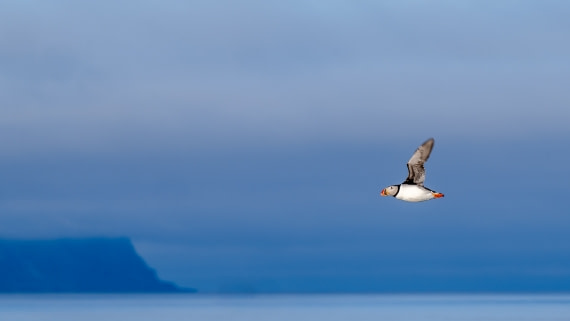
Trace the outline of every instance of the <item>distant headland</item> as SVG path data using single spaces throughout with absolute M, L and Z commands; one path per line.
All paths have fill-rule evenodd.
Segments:
M 51 240 L 10 240 L 0 239 L 0 293 L 167 293 L 196 292 L 192 289 L 183 289 L 170 282 L 160 280 L 154 270 L 150 268 L 137 253 L 129 238 L 94 238 L 78 239 L 66 238 Z

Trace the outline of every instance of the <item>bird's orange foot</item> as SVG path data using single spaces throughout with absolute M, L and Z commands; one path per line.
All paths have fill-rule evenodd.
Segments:
M 440 198 L 444 197 L 444 194 L 440 193 L 433 193 L 434 198 Z

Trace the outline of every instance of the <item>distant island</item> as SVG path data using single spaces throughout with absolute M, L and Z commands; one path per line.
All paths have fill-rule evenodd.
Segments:
M 163 293 L 196 292 L 192 289 L 181 289 L 173 283 L 160 280 L 154 270 L 149 267 L 137 253 L 129 238 L 99 238 L 77 239 L 66 238 L 51 240 L 0 240 L 0 293 Z

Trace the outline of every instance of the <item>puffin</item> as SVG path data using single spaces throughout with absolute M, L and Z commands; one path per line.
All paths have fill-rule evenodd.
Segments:
M 434 145 L 434 139 L 430 138 L 420 145 L 409 160 L 407 164 L 408 172 L 408 176 L 404 182 L 398 185 L 392 185 L 385 188 L 380 192 L 380 196 L 392 196 L 400 200 L 411 202 L 420 202 L 444 197 L 444 194 L 432 190 L 424 186 L 425 174 L 424 163 L 428 160 Z

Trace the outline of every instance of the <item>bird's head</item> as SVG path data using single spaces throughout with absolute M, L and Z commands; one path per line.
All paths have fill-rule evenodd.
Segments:
M 381 196 L 394 196 L 398 191 L 399 187 L 394 185 L 393 186 L 389 186 L 383 189 L 382 190 L 380 193 Z

